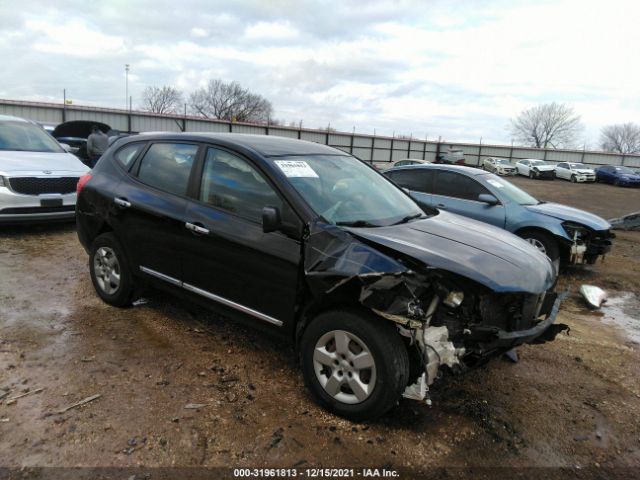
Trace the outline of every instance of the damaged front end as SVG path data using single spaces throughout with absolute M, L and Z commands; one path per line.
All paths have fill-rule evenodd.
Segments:
M 377 243 L 371 243 L 365 236 L 326 224 L 316 224 L 311 227 L 305 243 L 305 274 L 311 293 L 316 303 L 353 299 L 380 317 L 395 323 L 398 330 L 414 353 L 414 366 L 410 383 L 402 395 L 406 398 L 424 401 L 430 404 L 429 386 L 443 373 L 443 366 L 454 372 L 462 371 L 525 343 L 541 343 L 552 340 L 568 326 L 554 323 L 564 295 L 558 296 L 547 284 L 541 292 L 496 291 L 451 269 L 444 269 L 435 263 Z

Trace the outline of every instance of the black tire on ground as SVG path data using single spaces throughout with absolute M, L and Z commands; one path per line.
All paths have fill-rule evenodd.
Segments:
M 300 343 L 300 361 L 305 382 L 316 402 L 331 412 L 354 421 L 363 421 L 381 416 L 393 407 L 397 402 L 408 383 L 409 375 L 409 359 L 407 349 L 393 323 L 364 310 L 354 309 L 333 310 L 322 313 L 312 320 L 303 333 Z M 344 331 L 354 335 L 363 342 L 373 358 L 375 369 L 375 380 L 373 388 L 367 397 L 359 403 L 346 403 L 335 398 L 326 391 L 321 384 L 314 363 L 314 355 L 318 342 L 326 335 L 330 336 L 333 331 Z M 320 375 L 333 376 L 334 372 L 342 378 L 342 366 L 333 366 Z M 349 340 L 348 347 L 357 351 L 358 343 Z M 349 390 L 348 384 L 340 387 L 340 391 Z M 362 378 L 360 370 L 357 377 Z M 339 353 L 336 347 L 335 354 Z
M 620 186 L 621 184 L 620 185 L 620 180 L 616 178 L 613 183 L 614 186 Z
M 558 242 L 549 234 L 536 230 L 526 230 L 518 233 L 518 236 L 533 244 L 538 242 L 544 249 L 546 254 L 554 264 L 559 266 L 560 252 Z
M 534 173 L 531 169 L 529 172 L 529 177 L 530 179 L 534 179 L 536 178 Z
M 576 177 L 575 175 L 571 175 L 571 179 L 570 179 L 572 183 L 576 183 L 577 182 Z
M 134 284 L 132 275 L 122 248 L 119 242 L 113 233 L 109 232 L 100 235 L 94 241 L 91 246 L 89 258 L 90 274 L 93 285 L 97 293 L 104 302 L 117 307 L 125 307 L 130 305 L 133 299 L 134 291 Z M 96 268 L 101 268 L 99 264 L 104 264 L 103 253 L 107 253 L 109 258 L 113 264 L 108 267 L 119 276 L 119 281 L 117 285 L 111 284 L 107 287 L 104 286 L 104 279 L 101 280 Z M 115 257 L 115 263 L 110 259 Z

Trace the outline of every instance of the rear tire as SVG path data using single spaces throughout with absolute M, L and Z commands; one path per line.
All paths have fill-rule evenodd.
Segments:
M 300 360 L 305 382 L 316 402 L 331 412 L 354 421 L 361 421 L 375 418 L 385 413 L 395 405 L 408 384 L 409 374 L 409 359 L 407 350 L 393 323 L 377 317 L 367 311 L 354 309 L 341 309 L 321 313 L 309 324 L 303 333 L 300 344 Z
M 119 242 L 113 233 L 109 232 L 97 237 L 91 245 L 89 261 L 91 280 L 96 291 L 102 300 L 111 305 L 118 307 L 130 306 L 134 292 L 134 282 L 124 252 Z

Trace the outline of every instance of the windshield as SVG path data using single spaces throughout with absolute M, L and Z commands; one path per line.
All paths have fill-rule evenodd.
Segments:
M 577 163 L 573 163 L 569 164 L 571 168 L 578 169 L 583 168 L 587 168 L 589 167 L 585 167 L 583 164 Z
M 500 196 L 520 205 L 536 205 L 540 203 L 537 199 L 513 184 L 493 174 L 488 174 L 483 177 L 486 183 L 495 191 L 496 189 Z
M 414 201 L 383 176 L 352 156 L 310 155 L 272 158 L 272 161 L 316 213 L 332 224 L 358 227 L 383 226 L 406 222 L 425 215 Z
M 0 122 L 0 150 L 42 152 L 54 152 L 58 153 L 64 151 L 54 138 L 39 127 L 27 122 Z
M 496 159 L 496 163 L 498 164 L 505 165 L 511 165 L 511 164 L 508 160 L 504 159 Z
M 615 167 L 616 171 L 619 173 L 623 174 L 627 174 L 631 175 L 635 174 L 635 172 L 629 168 L 625 167 Z

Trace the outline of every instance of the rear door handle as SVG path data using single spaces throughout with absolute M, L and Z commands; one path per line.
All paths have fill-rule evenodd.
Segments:
M 123 208 L 127 208 L 131 207 L 131 203 L 125 199 L 123 198 L 115 198 L 114 201 L 115 204 Z
M 205 235 L 210 233 L 210 230 L 199 225 L 187 222 L 186 221 L 185 226 L 186 228 L 191 231 L 198 234 L 203 234 Z

